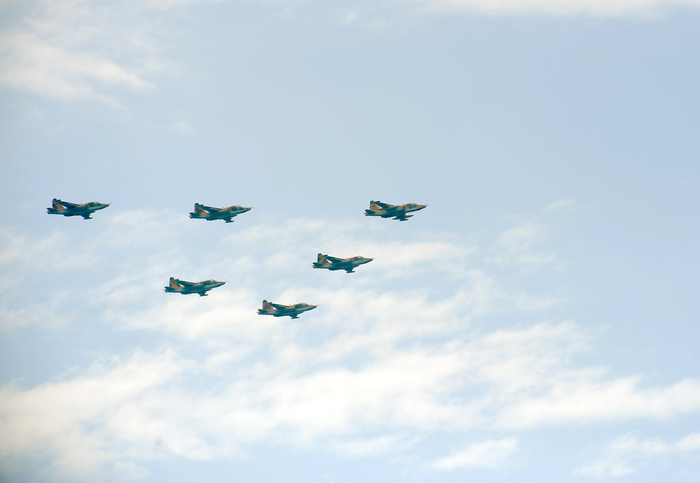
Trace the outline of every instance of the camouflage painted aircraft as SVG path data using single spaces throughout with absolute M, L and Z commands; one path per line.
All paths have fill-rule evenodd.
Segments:
M 90 219 L 93 212 L 103 209 L 109 206 L 109 204 L 96 202 L 91 202 L 80 204 L 71 203 L 54 198 L 52 201 L 52 207 L 47 209 L 47 214 L 58 214 L 69 217 L 72 216 L 82 216 L 85 220 Z
M 392 205 L 378 201 L 370 201 L 370 208 L 364 211 L 366 216 L 380 216 L 383 218 L 391 218 L 402 221 L 406 221 L 406 219 L 411 217 L 414 215 L 407 215 L 407 213 L 424 209 L 428 205 L 422 205 L 414 203 L 410 203 L 402 205 Z
M 199 282 L 190 282 L 173 278 L 171 276 L 169 286 L 164 288 L 166 293 L 170 293 L 191 294 L 195 293 L 201 296 L 208 296 L 206 292 L 214 288 L 224 285 L 227 282 L 223 282 L 214 280 L 207 280 Z
M 339 270 L 344 270 L 348 273 L 355 273 L 353 268 L 370 262 L 374 259 L 357 256 L 343 259 L 319 253 L 317 257 L 317 262 L 313 262 L 313 268 L 327 269 L 332 271 Z
M 253 209 L 249 207 L 237 206 L 232 206 L 224 208 L 216 208 L 195 203 L 194 208 L 194 212 L 190 213 L 190 218 L 197 219 L 205 219 L 209 221 L 223 219 L 227 223 L 233 222 L 232 218 L 238 215 Z
M 263 300 L 262 309 L 257 310 L 259 315 L 271 315 L 275 317 L 289 316 L 293 319 L 297 319 L 302 312 L 308 311 L 316 308 L 318 306 L 304 303 L 300 303 L 292 305 L 287 305 L 271 303 L 266 300 Z

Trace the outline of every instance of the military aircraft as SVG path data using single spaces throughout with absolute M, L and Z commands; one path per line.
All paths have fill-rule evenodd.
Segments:
M 308 311 L 316 308 L 318 306 L 304 303 L 300 303 L 292 305 L 287 305 L 271 303 L 266 300 L 263 300 L 262 309 L 257 310 L 259 315 L 271 315 L 275 317 L 289 316 L 293 319 L 297 319 L 302 312 Z
M 339 270 L 344 270 L 348 273 L 355 273 L 353 268 L 370 262 L 374 259 L 357 256 L 343 259 L 319 253 L 317 257 L 317 262 L 313 262 L 313 268 L 327 269 L 332 271 Z
M 69 217 L 72 216 L 82 216 L 85 220 L 90 219 L 93 212 L 103 209 L 109 206 L 109 204 L 96 202 L 91 202 L 80 204 L 71 203 L 54 198 L 52 201 L 52 207 L 47 209 L 47 214 L 58 214 Z
M 364 211 L 366 216 L 380 216 L 383 218 L 391 218 L 402 221 L 406 221 L 406 219 L 411 217 L 414 215 L 407 215 L 407 213 L 424 209 L 428 205 L 422 205 L 414 203 L 410 203 L 402 205 L 392 205 L 378 201 L 370 201 L 370 208 Z
M 194 212 L 190 213 L 190 218 L 197 219 L 205 219 L 209 221 L 223 219 L 227 223 L 233 222 L 232 218 L 238 215 L 253 209 L 249 207 L 237 206 L 232 206 L 224 208 L 216 208 L 195 203 L 194 208 Z
M 207 280 L 199 282 L 190 282 L 173 278 L 171 276 L 169 286 L 164 288 L 166 293 L 170 293 L 191 294 L 195 293 L 201 296 L 208 296 L 206 292 L 214 288 L 224 285 L 227 282 L 223 282 L 214 280 Z

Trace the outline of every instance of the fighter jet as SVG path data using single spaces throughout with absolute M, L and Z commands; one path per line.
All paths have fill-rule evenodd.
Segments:
M 58 214 L 69 217 L 72 216 L 82 216 L 85 220 L 90 219 L 93 212 L 103 209 L 109 206 L 109 204 L 96 202 L 91 202 L 80 204 L 71 203 L 54 198 L 52 201 L 52 207 L 47 209 L 47 214 Z
M 370 262 L 374 259 L 357 256 L 343 259 L 319 253 L 317 257 L 317 262 L 313 262 L 313 268 L 327 269 L 332 271 L 339 270 L 344 270 L 348 273 L 355 273 L 353 268 Z
M 402 205 L 392 205 L 378 201 L 370 201 L 370 208 L 364 211 L 366 216 L 380 216 L 383 218 L 391 218 L 402 221 L 406 221 L 406 219 L 411 217 L 414 215 L 407 215 L 407 213 L 424 209 L 428 205 L 422 205 L 414 203 L 410 203 Z
M 201 296 L 208 296 L 206 292 L 214 288 L 220 287 L 227 282 L 223 282 L 214 280 L 207 280 L 199 282 L 190 282 L 173 278 L 171 276 L 169 286 L 164 288 L 166 293 L 170 293 L 191 294 L 195 293 Z
M 232 206 L 224 208 L 216 208 L 195 203 L 194 208 L 194 212 L 190 213 L 190 218 L 195 219 L 205 219 L 209 221 L 223 219 L 227 223 L 233 222 L 232 218 L 238 215 L 253 209 L 249 207 L 237 206 Z
M 293 319 L 297 319 L 302 312 L 308 311 L 316 308 L 318 306 L 304 303 L 300 303 L 292 305 L 287 305 L 271 303 L 266 300 L 263 300 L 262 309 L 257 310 L 259 315 L 271 315 L 275 317 L 289 316 Z

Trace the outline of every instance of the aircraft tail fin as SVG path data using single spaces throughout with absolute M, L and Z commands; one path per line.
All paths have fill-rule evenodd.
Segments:
M 266 300 L 263 300 L 262 309 L 262 311 L 266 312 L 270 312 L 274 311 L 274 307 Z
M 67 208 L 62 203 L 61 205 L 61 200 L 55 199 L 55 197 L 52 201 L 52 207 L 47 209 L 48 214 L 58 214 L 64 212 Z
M 169 288 L 175 291 L 182 289 L 182 285 L 178 283 L 177 279 L 173 278 L 175 277 L 170 277 L 169 286 Z
M 370 201 L 370 205 L 369 209 L 365 210 L 365 215 L 368 216 L 376 216 L 383 211 L 382 205 L 381 207 L 378 203 L 379 202 L 372 200 L 374 201 Z
M 194 208 L 194 212 L 190 212 L 190 218 L 198 218 L 202 217 L 207 214 L 207 211 L 203 209 L 202 205 L 195 203 Z
M 327 256 L 320 253 L 317 256 L 317 262 L 313 263 L 314 268 L 321 268 L 329 265 L 332 263 L 325 257 Z

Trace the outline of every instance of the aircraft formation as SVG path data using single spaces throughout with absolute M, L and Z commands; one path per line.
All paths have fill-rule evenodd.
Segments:
M 365 216 L 376 216 L 404 221 L 413 216 L 407 213 L 423 210 L 427 205 L 412 203 L 401 205 L 394 205 L 372 200 L 369 209 L 365 210 Z M 59 214 L 67 217 L 80 216 L 86 220 L 92 219 L 91 214 L 107 207 L 111 204 L 96 202 L 78 204 L 64 201 L 54 198 L 51 207 L 47 209 L 47 214 Z M 227 223 L 233 222 L 233 218 L 250 210 L 253 208 L 235 205 L 223 208 L 217 208 L 195 203 L 193 212 L 189 214 L 191 219 L 204 219 L 208 221 L 223 220 Z M 355 273 L 354 269 L 359 266 L 373 261 L 373 259 L 360 256 L 341 258 L 319 253 L 317 257 L 317 261 L 312 264 L 313 268 L 324 269 L 331 271 L 344 270 L 348 273 Z M 178 293 L 183 295 L 196 294 L 202 297 L 207 296 L 207 292 L 226 283 L 212 279 L 198 282 L 191 282 L 170 277 L 169 286 L 165 287 L 165 293 Z M 301 313 L 315 309 L 317 305 L 302 303 L 288 305 L 273 303 L 263 299 L 262 308 L 258 310 L 258 315 L 271 315 L 275 317 L 288 316 L 296 320 Z

